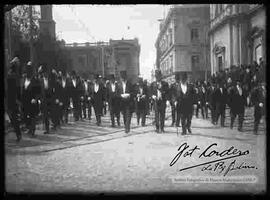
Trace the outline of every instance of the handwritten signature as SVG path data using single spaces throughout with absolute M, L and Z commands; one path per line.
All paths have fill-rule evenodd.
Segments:
M 218 145 L 216 144 L 218 143 L 214 143 L 210 145 L 200 153 L 198 158 L 208 158 L 215 157 L 216 159 L 206 162 L 195 165 L 194 165 L 180 169 L 179 171 L 183 171 L 189 169 L 204 166 L 201 170 L 202 171 L 210 171 L 210 170 L 214 171 L 225 172 L 224 175 L 225 176 L 227 175 L 229 171 L 240 169 L 254 168 L 257 169 L 255 166 L 251 166 L 244 164 L 246 163 L 241 163 L 241 165 L 237 166 L 236 165 L 236 160 L 235 160 L 228 165 L 227 164 L 226 166 L 224 161 L 229 159 L 247 155 L 249 154 L 249 150 L 242 151 L 232 146 L 229 148 L 222 151 L 219 151 L 213 148 Z M 196 146 L 192 148 L 185 142 L 178 148 L 178 152 L 175 157 L 171 160 L 170 166 L 172 166 L 182 157 L 191 157 L 195 153 L 193 152 L 198 152 L 202 149 L 196 145 Z

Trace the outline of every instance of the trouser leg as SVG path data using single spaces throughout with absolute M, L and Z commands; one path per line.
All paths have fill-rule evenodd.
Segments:
M 157 106 L 154 108 L 155 112 L 155 118 L 156 130 L 159 130 L 160 125 L 159 127 L 159 120 L 160 122 L 159 117 L 159 113 L 158 106 Z
M 222 109 L 220 116 L 221 114 L 221 126 L 223 127 L 225 124 L 225 109 Z
M 141 112 L 137 110 L 136 114 L 137 118 L 137 125 L 139 125 L 141 114 Z
M 177 114 L 176 118 L 177 116 L 176 122 L 176 126 L 179 127 L 180 123 L 181 114 L 179 108 L 180 107 L 176 107 L 176 112 Z
M 112 126 L 115 126 L 115 114 L 112 110 L 112 108 L 110 111 L 111 123 Z
M 13 126 L 17 139 L 18 140 L 20 140 L 21 136 L 20 124 L 19 122 L 18 115 L 18 111 L 15 109 L 11 111 L 10 110 L 9 115 L 10 121 L 12 126 Z
M 127 109 L 127 117 L 126 124 L 127 122 L 126 128 L 129 133 L 130 129 L 131 117 L 131 111 L 129 107 Z
M 120 112 L 118 110 L 116 113 L 117 123 L 119 127 L 120 125 Z
M 172 119 L 172 126 L 175 122 L 175 117 L 176 109 L 174 105 L 171 105 L 171 109 Z
M 238 129 L 242 130 L 243 123 L 244 119 L 244 112 L 240 113 L 239 112 L 238 119 Z
M 254 133 L 257 133 L 258 131 L 258 129 L 262 115 L 255 115 L 254 118 Z
M 182 132 L 184 134 L 186 134 L 186 120 L 187 118 L 185 114 L 181 114 L 181 118 Z
M 197 103 L 196 114 L 197 119 L 198 118 L 199 108 L 200 110 L 200 105 L 198 104 Z
M 230 113 L 231 119 L 230 127 L 232 130 L 234 122 L 236 117 L 236 116 L 232 111 Z
M 160 114 L 160 127 L 163 132 L 164 130 L 165 116 L 165 111 L 166 107 L 164 105 L 161 107 Z
M 205 107 L 206 106 L 202 106 L 201 109 L 201 114 L 204 120 L 205 116 L 204 113 Z
M 188 114 L 186 118 L 188 118 L 185 120 L 187 120 L 186 124 L 186 128 L 190 130 L 191 126 L 192 116 L 192 114 Z
M 208 106 L 206 104 L 205 109 L 205 116 L 207 120 L 208 118 Z
M 141 121 L 142 125 L 142 126 L 146 126 L 145 125 L 146 118 L 147 110 L 143 110 L 142 113 L 142 123 Z

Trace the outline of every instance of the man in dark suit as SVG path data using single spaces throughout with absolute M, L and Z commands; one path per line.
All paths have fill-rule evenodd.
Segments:
M 32 65 L 31 62 L 28 62 L 26 68 L 26 76 L 23 80 L 22 95 L 22 109 L 24 114 L 24 118 L 26 123 L 26 127 L 28 128 L 28 133 L 32 136 L 36 135 L 35 134 L 36 124 L 36 119 L 39 112 L 38 96 L 39 96 L 41 91 L 41 87 L 39 81 L 34 75 L 34 70 Z
M 45 130 L 44 134 L 49 134 L 50 132 L 49 125 L 50 127 L 50 120 L 48 120 L 52 117 L 52 113 L 51 110 L 53 106 L 51 105 L 55 102 L 53 102 L 54 94 L 53 83 L 50 76 L 47 68 L 46 65 L 43 65 L 42 68 L 42 76 L 40 80 L 41 88 L 41 93 L 39 99 L 40 97 L 41 103 L 41 111 L 43 116 L 43 120 L 45 125 Z
M 130 131 L 130 127 L 132 111 L 134 106 L 133 96 L 134 96 L 133 92 L 133 88 L 131 83 L 127 80 L 127 75 L 126 71 L 122 71 L 121 70 L 120 75 L 121 80 L 119 84 L 120 89 L 121 103 L 121 109 L 123 117 L 125 128 L 125 133 L 129 133 Z
M 258 83 L 258 86 L 253 88 L 252 92 L 251 93 L 251 101 L 253 106 L 254 104 L 254 134 L 257 134 L 258 130 L 258 127 L 261 119 L 265 112 L 265 106 L 266 96 L 266 92 L 265 83 L 264 82 L 262 83 Z
M 168 100 L 169 90 L 168 82 L 162 81 L 162 74 L 160 70 L 156 70 L 155 73 L 156 81 L 152 83 L 151 88 L 151 95 L 154 102 L 155 119 L 156 127 L 156 132 L 158 133 L 162 132 L 164 133 L 165 114 L 166 108 L 166 101 Z
M 217 124 L 220 116 L 221 118 L 221 127 L 224 127 L 225 117 L 225 112 L 227 101 L 227 91 L 222 82 L 223 81 L 218 81 L 217 83 L 217 87 L 214 92 L 213 96 L 213 100 L 215 105 L 215 120 L 214 124 L 218 125 Z
M 92 112 L 92 106 L 93 108 L 91 96 L 92 92 L 93 87 L 94 89 L 93 84 L 94 84 L 93 82 L 93 78 L 89 79 L 91 80 L 87 80 L 88 90 L 87 104 L 85 105 L 87 105 L 88 119 L 91 120 Z M 92 75 L 91 76 L 92 78 Z
M 209 117 L 208 116 L 208 109 L 206 105 L 207 98 L 206 89 L 204 85 L 205 84 L 201 84 L 200 88 L 199 86 L 198 89 L 198 98 L 196 112 L 196 117 L 198 117 L 199 109 L 201 109 L 201 114 L 204 120 L 205 116 Z
M 56 129 L 60 127 L 61 108 L 60 103 L 61 96 L 60 96 L 62 92 L 60 91 L 62 90 L 58 75 L 58 74 L 55 69 L 53 69 L 51 75 L 51 79 L 53 94 L 51 108 L 51 118 L 53 125 L 53 126 L 52 130 L 56 131 Z
M 207 101 L 206 103 L 210 109 L 211 115 L 211 120 L 212 124 L 215 124 L 216 118 L 215 116 L 216 112 L 216 105 L 214 99 L 214 93 L 216 89 L 216 85 L 215 82 L 211 82 L 213 83 L 210 83 L 207 89 Z
M 70 94 L 69 87 L 71 83 L 69 78 L 67 78 L 67 76 L 66 72 L 63 72 L 62 75 L 61 79 L 60 77 L 61 94 L 59 95 L 60 97 L 61 115 L 61 121 L 65 123 L 68 123 L 68 110 L 70 102 Z
M 175 74 L 175 83 L 172 83 L 169 89 L 169 96 L 168 98 L 170 102 L 171 108 L 172 119 L 172 123 L 171 126 L 175 126 L 174 125 L 176 121 L 176 126 L 179 127 L 180 121 L 180 116 L 177 115 L 176 104 L 177 104 L 176 95 L 176 91 L 177 87 L 180 83 L 180 74 L 181 73 L 177 72 Z
M 187 73 L 184 72 L 182 75 L 181 81 L 177 89 L 177 110 L 179 114 L 181 119 L 182 131 L 182 135 L 185 135 L 187 130 L 188 130 L 189 133 L 191 133 L 191 123 L 193 112 L 193 105 L 195 102 L 195 92 L 194 88 L 191 84 L 187 83 Z
M 78 78 L 75 71 L 72 71 L 71 74 L 71 82 L 72 84 L 70 86 L 71 97 L 73 106 L 73 114 L 75 121 L 78 121 L 79 120 L 79 116 L 80 99 L 78 85 L 79 85 L 78 80 Z
M 16 57 L 11 61 L 9 70 L 7 76 L 7 92 L 6 97 L 7 109 L 7 113 L 10 119 L 11 124 L 13 127 L 15 131 L 17 138 L 17 142 L 19 142 L 20 141 L 22 136 L 20 128 L 19 115 L 19 108 L 20 100 L 19 102 L 20 90 L 20 77 L 18 73 L 17 73 L 19 69 L 18 70 L 19 64 L 19 59 Z
M 101 124 L 101 119 L 103 108 L 103 103 L 105 99 L 105 95 L 104 88 L 102 82 L 102 76 L 100 75 L 96 75 L 96 77 L 94 81 L 94 83 L 91 90 L 92 91 L 91 94 L 92 103 L 93 105 L 96 118 L 96 123 L 99 127 Z
M 81 107 L 83 115 L 83 118 L 86 119 L 87 117 L 87 110 L 86 112 L 88 105 L 88 99 L 89 95 L 88 90 L 88 83 L 86 79 L 82 80 L 82 90 L 83 88 L 81 99 L 81 103 L 82 107 Z
M 145 126 L 146 117 L 147 111 L 147 105 L 148 101 L 147 100 L 149 95 L 146 87 L 143 82 L 143 79 L 141 78 L 139 78 L 138 83 L 137 82 L 135 92 L 136 100 L 135 102 L 136 106 L 137 124 L 138 126 L 141 118 L 141 125 L 144 126 Z
M 116 116 L 118 126 L 120 126 L 120 102 L 121 98 L 120 93 L 120 89 L 118 84 L 115 80 L 115 78 L 113 74 L 109 76 L 110 82 L 106 85 L 107 92 L 108 93 L 106 93 L 109 106 L 111 121 L 111 126 L 114 127 L 115 127 L 115 118 Z
M 242 127 L 244 119 L 245 107 L 247 104 L 246 98 L 247 96 L 247 92 L 242 86 L 239 80 L 238 80 L 235 87 L 231 88 L 228 94 L 228 102 L 230 109 L 231 121 L 230 128 L 233 129 L 234 119 L 235 121 L 236 116 L 238 116 L 238 131 L 242 131 Z

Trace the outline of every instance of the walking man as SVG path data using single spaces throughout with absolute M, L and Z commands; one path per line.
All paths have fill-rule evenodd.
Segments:
M 187 73 L 184 72 L 182 75 L 181 83 L 180 84 L 177 91 L 177 110 L 180 115 L 182 128 L 182 135 L 185 135 L 187 130 L 188 130 L 189 133 L 193 133 L 191 131 L 191 123 L 193 112 L 193 105 L 195 102 L 195 92 L 194 88 L 191 84 L 187 83 Z
M 129 133 L 130 131 L 130 125 L 131 121 L 132 109 L 134 107 L 132 86 L 130 82 L 127 80 L 127 76 L 126 71 L 122 71 L 121 70 L 120 75 L 121 80 L 119 85 L 120 87 L 121 105 L 121 109 L 122 111 L 125 128 L 125 133 Z
M 158 133 L 162 132 L 162 133 L 166 132 L 164 130 L 165 114 L 166 106 L 166 102 L 168 98 L 169 87 L 167 82 L 163 81 L 162 80 L 162 75 L 160 70 L 156 70 L 155 73 L 155 75 L 156 81 L 152 83 L 151 89 L 151 93 L 153 101 L 153 105 L 155 113 L 155 117 L 156 131 Z

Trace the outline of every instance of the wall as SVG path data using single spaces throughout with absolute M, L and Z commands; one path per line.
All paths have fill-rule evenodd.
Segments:
M 214 73 L 217 66 L 216 65 L 216 57 L 214 51 L 213 53 L 213 49 L 216 43 L 221 42 L 225 47 L 225 57 L 224 64 L 225 68 L 230 66 L 230 48 L 231 50 L 230 41 L 230 25 L 228 24 L 226 24 L 221 27 L 217 29 L 216 30 L 216 31 L 212 33 L 210 37 L 212 41 L 211 43 L 210 50 L 211 55 L 212 53 L 211 65 L 213 69 L 214 67 Z

